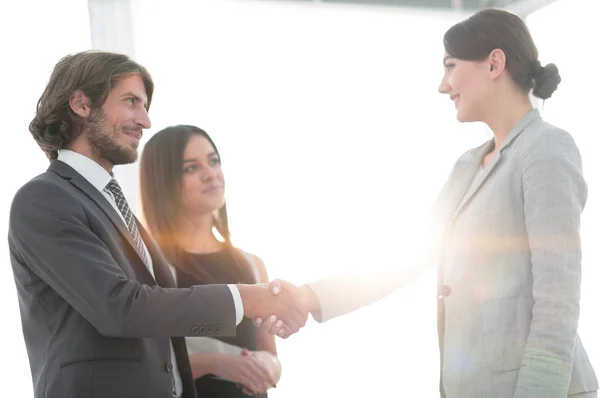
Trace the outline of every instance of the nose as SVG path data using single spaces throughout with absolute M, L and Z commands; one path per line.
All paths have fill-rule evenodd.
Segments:
M 446 76 L 444 76 L 441 81 L 438 89 L 439 93 L 444 94 L 449 94 L 450 90 L 450 87 L 447 81 Z
M 212 168 L 214 167 L 207 166 L 203 166 L 202 169 L 201 177 L 203 181 L 210 181 L 216 178 L 216 171 Z
M 136 117 L 136 124 L 144 129 L 147 129 L 151 127 L 151 122 L 148 114 L 148 110 L 144 107 L 140 107 Z

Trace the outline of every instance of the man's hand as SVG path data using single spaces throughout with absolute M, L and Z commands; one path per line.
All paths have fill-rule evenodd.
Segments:
M 278 281 L 278 291 L 274 294 L 271 286 L 266 284 L 244 285 L 237 285 L 241 296 L 244 308 L 244 315 L 253 319 L 259 318 L 268 319 L 269 315 L 273 315 L 278 320 L 273 323 L 279 324 L 282 331 L 278 335 L 285 338 L 296 332 L 305 325 L 309 311 L 299 289 L 292 284 L 284 281 Z
M 283 338 L 289 337 L 288 329 L 283 321 L 274 315 L 271 315 L 265 319 L 261 317 L 256 317 L 253 319 L 255 326 L 273 335 L 277 335 Z M 296 288 L 299 294 L 299 298 L 305 308 L 310 312 L 320 311 L 320 304 L 317 297 L 308 285 L 303 285 L 298 288 Z M 269 289 L 272 295 L 277 296 L 282 290 L 284 286 L 292 285 L 284 281 L 279 280 L 275 280 L 269 283 Z

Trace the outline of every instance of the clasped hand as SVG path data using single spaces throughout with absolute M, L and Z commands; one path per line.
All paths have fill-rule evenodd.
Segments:
M 253 285 L 252 287 L 257 289 L 253 299 L 248 303 L 244 299 L 244 311 L 246 316 L 252 318 L 255 325 L 261 329 L 273 335 L 276 335 L 282 338 L 287 338 L 293 334 L 298 332 L 300 328 L 304 326 L 308 317 L 308 313 L 316 309 L 314 293 L 305 285 L 298 287 L 288 282 L 281 280 L 275 280 L 267 284 Z

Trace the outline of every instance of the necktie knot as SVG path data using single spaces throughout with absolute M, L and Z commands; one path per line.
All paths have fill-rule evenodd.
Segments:
M 112 178 L 106 186 L 107 191 L 108 190 L 116 196 L 123 196 L 123 192 L 120 186 L 116 180 Z

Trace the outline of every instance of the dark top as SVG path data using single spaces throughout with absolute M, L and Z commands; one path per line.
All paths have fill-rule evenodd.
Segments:
M 244 255 L 238 252 L 234 254 L 229 250 L 222 250 L 217 252 L 204 254 L 186 253 L 181 254 L 179 265 L 188 272 L 177 270 L 177 282 L 179 287 L 186 288 L 194 285 L 213 284 L 233 284 L 242 283 L 251 284 L 256 282 L 248 271 L 241 271 L 248 268 Z M 240 397 L 248 397 L 235 383 L 216 378 L 214 375 L 206 375 L 195 380 L 198 397 L 229 397 L 233 398 Z M 257 336 L 256 329 L 250 318 L 244 317 L 238 326 L 235 337 L 213 337 L 229 344 L 255 351 Z M 264 393 L 263 397 L 268 396 Z

